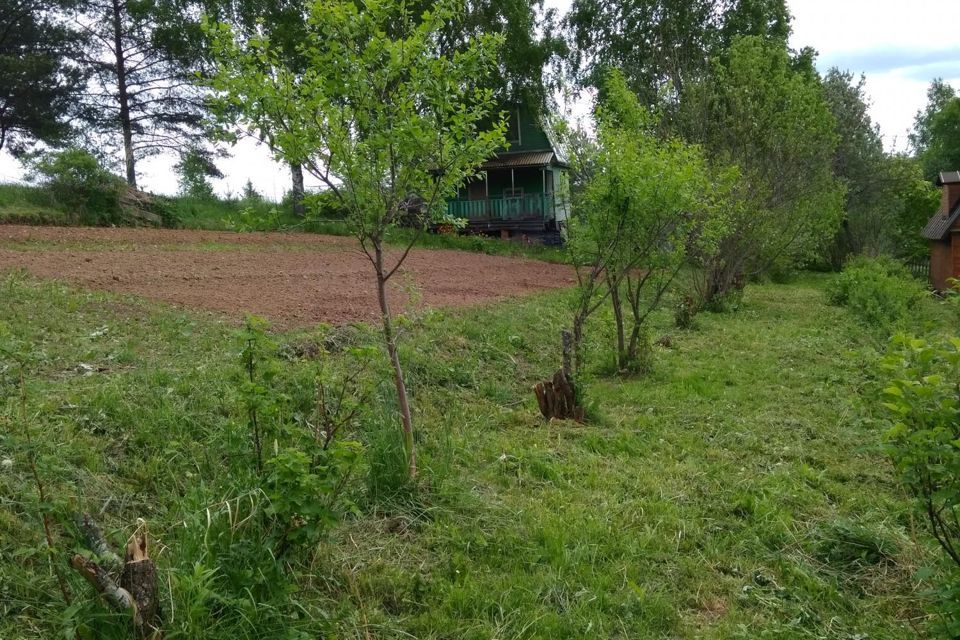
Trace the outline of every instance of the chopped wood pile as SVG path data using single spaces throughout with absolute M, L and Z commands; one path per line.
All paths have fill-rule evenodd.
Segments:
M 540 382 L 535 385 L 534 389 L 541 413 L 547 419 L 571 419 L 581 422 L 585 420 L 584 409 L 578 405 L 574 388 L 565 372 L 561 369 L 556 372 L 551 380 Z

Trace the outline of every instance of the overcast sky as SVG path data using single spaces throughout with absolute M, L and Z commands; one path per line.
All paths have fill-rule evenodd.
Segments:
M 956 36 L 960 15 L 957 5 L 940 0 L 790 0 L 789 6 L 793 15 L 792 47 L 812 46 L 819 52 L 818 65 L 821 73 L 834 66 L 866 75 L 872 118 L 880 125 L 887 149 L 906 149 L 906 136 L 915 114 L 926 102 L 925 92 L 932 78 L 942 77 L 960 90 L 960 41 Z M 289 186 L 289 178 L 285 170 L 271 162 L 268 152 L 247 140 L 234 148 L 232 157 L 218 163 L 226 178 L 217 182 L 219 193 L 238 193 L 249 177 L 260 192 L 278 200 Z M 176 191 L 176 179 L 172 171 L 173 158 L 155 158 L 138 165 L 142 187 L 170 194 Z M 0 159 L 0 182 L 23 177 L 18 163 L 4 154 Z M 565 11 L 571 0 L 547 0 L 547 5 Z

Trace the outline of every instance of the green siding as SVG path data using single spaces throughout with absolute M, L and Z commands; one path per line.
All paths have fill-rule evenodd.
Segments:
M 512 148 L 516 151 L 539 150 L 547 150 L 552 148 L 549 140 L 539 123 L 531 115 L 526 109 L 521 107 L 520 112 L 521 138 L 521 144 Z
M 500 169 L 488 171 L 486 177 L 478 177 L 473 184 L 462 187 L 457 198 L 449 201 L 447 208 L 449 214 L 458 217 L 465 217 L 471 220 L 498 220 L 502 221 L 539 219 L 552 220 L 559 214 L 553 193 L 559 183 L 560 167 L 533 168 L 527 167 L 513 169 Z M 549 138 L 527 108 L 512 107 L 519 116 L 519 141 L 515 141 L 502 151 L 517 152 L 553 151 Z M 518 194 L 511 194 L 508 198 L 506 193 L 511 187 L 522 190 L 522 197 Z M 546 194 L 544 168 L 549 174 L 546 181 Z
M 510 142 L 506 150 L 513 152 L 520 151 L 528 151 L 549 150 L 553 149 L 546 134 L 527 108 L 522 107 L 510 107 L 511 110 L 519 111 L 519 123 L 520 139 L 519 143 L 515 142 Z

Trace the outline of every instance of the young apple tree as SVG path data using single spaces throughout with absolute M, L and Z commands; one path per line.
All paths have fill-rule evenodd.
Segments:
M 723 233 L 723 220 L 711 202 L 710 178 L 700 149 L 677 140 L 656 137 L 656 117 L 641 105 L 620 74 L 613 71 L 605 82 L 604 98 L 597 111 L 597 148 L 593 171 L 580 196 L 577 215 L 571 229 L 571 249 L 582 267 L 579 303 L 574 316 L 574 342 L 581 340 L 584 320 L 608 298 L 612 304 L 617 336 L 617 365 L 622 371 L 644 365 L 639 360 L 647 317 L 659 307 L 665 293 L 685 263 L 689 247 L 712 244 Z
M 219 110 L 239 124 L 258 131 L 281 160 L 302 166 L 329 189 L 346 213 L 349 223 L 375 274 L 383 337 L 393 373 L 411 479 L 417 474 L 412 415 L 401 364 L 387 286 L 404 262 L 417 238 L 395 251 L 386 251 L 385 238 L 391 228 L 406 223 L 421 231 L 441 215 L 445 202 L 504 141 L 505 124 L 496 114 L 487 76 L 495 71 L 502 36 L 481 33 L 453 52 L 445 47 L 442 34 L 462 16 L 462 1 L 438 0 L 430 9 L 415 15 L 403 0 L 315 0 L 310 6 L 301 48 L 303 67 L 293 70 L 284 65 L 285 57 L 267 36 L 243 39 L 226 24 L 207 25 L 214 33 L 217 69 L 212 82 Z

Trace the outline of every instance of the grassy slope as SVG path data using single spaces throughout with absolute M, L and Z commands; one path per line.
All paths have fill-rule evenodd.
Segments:
M 15 224 L 69 224 L 69 218 L 65 212 L 53 205 L 49 196 L 42 190 L 31 186 L 12 184 L 0 184 L 0 223 Z
M 909 511 L 887 463 L 874 449 L 879 433 L 864 420 L 857 396 L 865 382 L 864 360 L 850 353 L 870 342 L 846 311 L 825 305 L 820 277 L 789 285 L 750 286 L 740 312 L 702 316 L 695 331 L 676 332 L 659 316 L 659 332 L 671 332 L 673 348 L 658 348 L 655 373 L 641 380 L 594 379 L 587 390 L 603 420 L 591 426 L 544 424 L 537 417 L 529 386 L 556 366 L 555 337 L 564 318 L 562 294 L 550 294 L 476 311 L 431 312 L 407 332 L 404 349 L 421 432 L 425 490 L 417 504 L 385 506 L 364 501 L 362 481 L 357 483 L 358 515 L 337 527 L 316 555 L 290 563 L 298 586 L 290 596 L 256 595 L 270 577 L 247 575 L 251 596 L 229 599 L 222 592 L 236 577 L 231 565 L 256 566 L 254 555 L 239 556 L 217 521 L 239 522 L 259 507 L 247 497 L 227 509 L 225 500 L 242 494 L 246 438 L 231 381 L 239 344 L 233 329 L 215 316 L 185 313 L 134 300 L 80 292 L 16 277 L 4 282 L 0 319 L 36 348 L 29 396 L 45 472 L 57 499 L 97 511 L 113 529 L 144 516 L 162 542 L 161 565 L 175 595 L 176 625 L 191 637 L 294 637 L 292 629 L 360 638 L 758 637 L 887 638 L 912 636 L 909 620 L 922 616 L 914 571 L 936 556 L 929 545 L 915 543 Z M 0 457 L 14 457 L 14 469 L 0 472 L 0 637 L 49 637 L 62 625 L 63 612 L 42 549 L 32 490 L 23 466 L 24 441 L 12 397 L 0 409 Z M 0 389 L 12 395 L 12 371 L 0 369 Z M 351 334 L 353 343 L 376 339 L 363 328 Z M 81 361 L 103 371 L 86 376 L 76 368 Z M 282 342 L 310 339 L 310 332 L 277 337 Z M 279 602 L 295 602 L 297 611 L 282 613 Z

